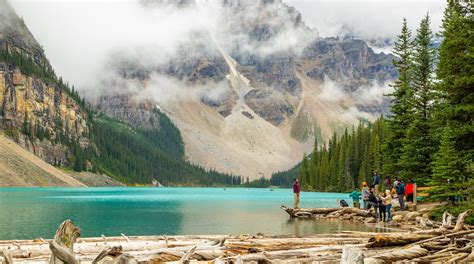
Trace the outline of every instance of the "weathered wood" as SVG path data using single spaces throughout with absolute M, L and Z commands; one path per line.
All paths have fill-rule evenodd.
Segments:
M 349 207 L 346 207 L 342 208 L 338 208 L 340 209 L 336 211 L 328 214 L 328 217 L 338 217 L 347 214 L 354 214 L 358 216 L 367 217 L 377 217 L 377 215 L 373 212 L 367 210 L 363 210 L 358 208 Z
M 392 234 L 388 234 L 378 234 L 374 236 L 369 239 L 368 248 L 379 247 L 402 246 L 423 240 L 428 239 L 434 237 L 430 234 L 422 235 L 411 233 L 398 233 Z
M 404 248 L 372 256 L 364 259 L 364 263 L 392 263 L 398 261 L 405 260 L 409 260 L 420 257 L 428 255 L 429 251 L 417 245 L 409 248 Z
M 443 214 L 442 219 L 442 226 L 446 228 L 448 228 L 452 226 L 452 221 L 455 219 L 453 215 L 449 214 L 446 210 Z
M 468 210 L 458 215 L 457 221 L 453 231 L 456 232 L 460 231 L 464 229 L 464 224 L 465 220 L 467 217 L 472 211 L 471 209 Z
M 114 257 L 118 256 L 122 254 L 122 247 L 120 246 L 115 246 L 117 247 L 108 248 L 104 249 L 92 262 L 92 264 L 94 264 L 98 263 L 103 259 L 108 256 L 112 256 Z
M 0 251 L 0 257 L 3 257 L 3 259 L 2 263 L 9 264 L 13 264 L 12 255 L 5 249 L 4 249 Z
M 186 254 L 185 253 L 178 263 L 179 264 L 184 264 L 189 262 L 189 258 L 193 255 L 197 247 L 197 245 L 193 246 Z
M 463 258 L 462 263 L 469 263 L 474 262 L 474 247 L 471 248 L 471 252 L 464 260 Z
M 372 217 L 376 218 L 378 216 L 374 212 L 370 211 L 363 210 L 358 208 L 347 207 L 339 208 L 299 208 L 297 209 L 285 207 L 284 205 L 280 207 L 291 216 L 289 217 L 300 218 L 306 218 L 315 217 L 319 215 L 324 215 L 328 218 L 337 218 L 341 216 L 348 216 L 349 219 L 355 216 Z
M 364 264 L 364 256 L 360 248 L 358 248 L 350 246 L 344 246 L 341 258 L 341 263 L 350 264 Z
M 340 209 L 338 208 L 300 208 L 296 209 L 292 208 L 289 208 L 283 205 L 280 207 L 291 216 L 289 217 L 301 217 L 314 215 L 323 214 L 328 214 L 336 211 Z
M 76 240 L 80 235 L 81 230 L 73 224 L 71 220 L 65 220 L 56 231 L 54 238 L 50 243 L 49 247 L 52 253 L 49 263 L 52 264 L 64 264 L 62 263 L 73 264 L 78 263 L 74 256 L 73 247 Z
M 145 263 L 230 263 L 314 263 L 323 262 L 336 263 L 342 261 L 346 263 L 381 263 L 414 261 L 427 262 L 433 261 L 442 262 L 466 262 L 471 258 L 474 239 L 471 235 L 474 230 L 454 232 L 445 226 L 437 229 L 392 233 L 348 232 L 337 234 L 325 234 L 296 236 L 285 235 L 267 237 L 262 234 L 233 236 L 172 236 L 168 237 L 158 236 L 130 237 L 122 235 L 118 237 L 84 238 L 74 245 L 80 232 L 74 229 L 72 222 L 65 221 L 58 230 L 53 241 L 0 241 L 0 251 L 7 248 L 14 261 L 20 261 L 25 264 L 34 263 L 45 263 L 54 257 L 59 259 L 58 263 L 126 264 Z M 336 208 L 331 213 L 352 216 L 356 215 L 352 209 Z M 462 222 L 465 217 L 459 216 L 458 223 Z M 73 234 L 77 235 L 65 236 L 61 234 Z M 407 245 L 404 249 L 397 247 Z

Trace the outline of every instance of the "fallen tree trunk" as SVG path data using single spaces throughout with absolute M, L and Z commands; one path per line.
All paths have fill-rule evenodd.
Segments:
M 456 227 L 452 232 L 455 233 L 448 233 L 448 230 L 443 226 L 437 229 L 429 230 L 424 230 L 408 233 L 406 232 L 402 233 L 380 234 L 375 235 L 369 239 L 369 247 L 377 247 L 398 246 L 402 246 L 413 243 L 418 244 L 424 243 L 436 240 L 442 238 L 452 237 L 466 235 L 474 232 L 474 230 L 464 231 L 458 232 L 455 230 L 463 230 L 464 224 L 465 219 L 472 210 L 467 210 L 459 215 L 457 220 Z
M 420 257 L 428 255 L 429 251 L 419 246 L 415 246 L 408 248 L 396 249 L 392 251 L 375 255 L 364 259 L 364 263 L 368 264 L 381 263 L 392 263 L 398 261 L 405 260 L 409 260 Z
M 325 215 L 329 218 L 336 218 L 345 215 L 357 216 L 368 217 L 377 217 L 377 215 L 373 212 L 351 207 L 335 208 L 299 208 L 297 209 L 285 207 L 284 205 L 280 207 L 291 216 L 289 217 L 300 218 L 305 218 L 312 217 L 318 215 Z
M 296 209 L 292 208 L 289 208 L 283 205 L 280 207 L 291 216 L 289 217 L 296 217 L 306 215 L 328 214 L 336 211 L 340 209 L 338 208 L 300 208 Z
M 371 248 L 378 247 L 399 246 L 403 246 L 412 243 L 420 241 L 426 239 L 432 238 L 433 236 L 428 234 L 424 235 L 419 235 L 412 233 L 397 233 L 393 234 L 379 234 L 374 236 L 369 239 L 368 247 Z

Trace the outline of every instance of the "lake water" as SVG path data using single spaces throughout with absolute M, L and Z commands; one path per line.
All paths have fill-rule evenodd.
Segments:
M 118 236 L 122 233 L 129 235 L 226 234 L 255 234 L 259 232 L 267 235 L 286 234 L 307 234 L 337 232 L 343 230 L 354 230 L 375 231 L 375 229 L 344 221 L 337 221 L 295 219 L 291 220 L 287 214 L 279 208 L 281 204 L 292 205 L 293 194 L 291 189 L 276 189 L 272 192 L 268 189 L 224 188 L 136 188 L 121 187 L 117 188 L 0 188 L 0 240 L 17 239 L 52 238 L 56 229 L 62 221 L 69 218 L 82 229 L 82 237 L 99 236 L 103 234 L 107 236 Z M 302 193 L 300 207 L 335 207 L 337 198 L 349 201 L 348 194 L 328 193 Z

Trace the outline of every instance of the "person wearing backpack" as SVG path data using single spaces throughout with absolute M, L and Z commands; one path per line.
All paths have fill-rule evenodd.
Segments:
M 405 208 L 404 202 L 405 190 L 405 186 L 402 180 L 400 180 L 397 186 L 397 192 L 398 200 L 400 205 L 400 209 L 402 212 Z

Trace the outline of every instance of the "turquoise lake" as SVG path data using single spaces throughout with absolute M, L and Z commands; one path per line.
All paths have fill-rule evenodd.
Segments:
M 329 221 L 325 220 L 290 219 L 288 215 L 280 209 L 280 204 L 292 205 L 293 194 L 291 189 L 271 189 L 219 188 L 137 188 L 121 187 L 119 188 L 0 188 L 0 240 L 17 239 L 52 238 L 56 229 L 63 220 L 70 219 L 82 230 L 82 237 L 99 236 L 103 234 L 107 236 L 118 236 L 122 233 L 129 235 L 222 234 L 255 234 L 259 232 L 268 235 L 330 233 L 345 230 L 377 231 L 375 229 L 359 224 L 336 220 Z M 300 207 L 337 207 L 336 199 L 345 199 L 349 202 L 348 194 L 330 193 L 302 193 Z

